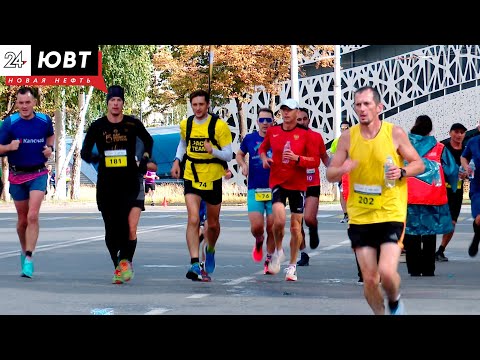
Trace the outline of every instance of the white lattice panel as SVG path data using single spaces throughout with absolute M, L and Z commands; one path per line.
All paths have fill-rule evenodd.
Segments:
M 445 95 L 450 88 L 474 81 L 479 85 L 480 75 L 480 45 L 435 45 L 398 56 L 341 71 L 342 86 L 341 95 L 342 111 L 353 124 L 358 122 L 353 109 L 353 92 L 363 85 L 370 85 L 379 89 L 386 112 L 392 110 L 397 113 L 387 119 L 398 124 L 408 131 L 411 127 L 416 116 L 422 113 L 429 115 L 435 123 L 435 130 L 444 137 L 453 122 L 462 122 L 471 130 L 480 117 L 478 106 L 480 94 L 477 87 Z M 333 73 L 299 79 L 300 106 L 308 108 L 311 113 L 311 127 L 321 133 L 326 144 L 332 141 L 335 135 L 332 127 L 335 110 L 333 88 Z M 265 93 L 255 93 L 250 104 L 244 104 L 243 110 L 247 120 L 247 131 L 251 132 L 256 126 L 257 108 L 268 107 L 269 95 Z M 227 106 L 216 111 L 224 110 L 233 117 L 235 126 L 230 128 L 238 140 L 238 116 L 234 99 Z M 432 94 L 438 94 L 442 95 L 436 99 L 427 101 L 420 106 L 413 106 L 406 110 L 399 111 L 400 107 Z M 326 182 L 324 165 L 321 165 L 322 194 L 329 194 L 335 188 Z M 291 95 L 291 83 L 284 84 L 280 98 L 280 102 Z M 233 166 L 236 162 L 232 161 L 229 166 L 234 173 L 233 181 L 244 183 L 245 178 L 234 171 Z M 344 53 L 355 50 L 365 45 L 344 45 Z M 467 107 L 458 105 L 460 100 L 471 105 Z M 234 142 L 234 151 L 238 151 L 239 143 Z M 274 111 L 278 111 L 279 102 L 277 102 Z

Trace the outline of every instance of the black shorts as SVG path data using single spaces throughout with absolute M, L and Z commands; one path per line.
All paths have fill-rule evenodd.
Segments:
M 154 183 L 150 184 L 146 184 L 145 182 L 145 194 L 148 194 L 150 190 L 154 191 L 156 186 L 156 184 Z
M 456 222 L 457 222 L 460 212 L 463 200 L 463 187 L 459 189 L 456 190 L 456 192 L 453 192 L 451 188 L 447 187 L 447 191 L 448 203 L 452 220 Z
M 405 226 L 404 222 L 383 222 L 385 223 L 362 224 L 363 225 L 355 224 L 350 224 L 348 228 L 348 235 L 351 241 L 351 246 L 352 248 L 369 246 L 378 249 L 381 244 L 390 242 L 397 243 L 401 246 L 403 246 L 403 238 Z
M 202 190 L 192 187 L 192 181 L 185 179 L 184 182 L 184 195 L 191 193 L 195 194 L 199 196 L 206 202 L 212 205 L 219 205 L 222 201 L 222 178 L 213 181 L 213 186 L 212 190 Z
M 311 186 L 307 187 L 306 196 L 307 197 L 314 197 L 319 198 L 320 196 L 320 185 L 313 185 L 315 186 Z
M 272 204 L 279 202 L 283 203 L 286 207 L 286 202 L 288 197 L 289 206 L 291 213 L 303 213 L 304 209 L 305 201 L 305 192 L 300 190 L 288 190 L 281 187 L 277 185 L 272 190 Z

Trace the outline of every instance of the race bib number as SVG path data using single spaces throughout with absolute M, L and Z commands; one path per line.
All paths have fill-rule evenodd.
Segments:
M 259 189 L 255 189 L 255 200 L 258 201 L 268 201 L 272 200 L 272 193 L 270 188 L 257 188 Z
M 126 167 L 127 165 L 127 154 L 125 149 L 123 150 L 106 150 L 105 153 L 105 166 L 108 167 Z
M 213 182 L 196 182 L 192 181 L 192 187 L 196 189 L 203 190 L 213 190 Z
M 312 182 L 314 177 L 315 171 L 315 170 L 313 167 L 312 169 L 308 169 L 306 170 L 307 182 Z
M 382 203 L 381 191 L 382 189 L 381 185 L 370 185 L 354 184 L 353 202 L 354 206 L 371 209 L 381 209 Z

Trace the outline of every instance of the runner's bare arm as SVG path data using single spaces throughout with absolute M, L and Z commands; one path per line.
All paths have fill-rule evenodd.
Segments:
M 398 126 L 394 126 L 392 132 L 394 143 L 397 147 L 397 152 L 409 163 L 403 167 L 406 173 L 405 176 L 415 176 L 424 172 L 425 168 L 424 162 L 416 150 L 411 143 L 406 132 L 402 128 Z M 399 176 L 395 178 L 400 178 L 400 169 L 397 167 L 398 175 Z

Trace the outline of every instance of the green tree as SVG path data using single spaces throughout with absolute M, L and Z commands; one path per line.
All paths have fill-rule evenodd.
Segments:
M 213 69 L 211 83 L 211 101 L 214 106 L 221 106 L 235 99 L 239 116 L 239 122 L 241 138 L 245 135 L 246 129 L 242 108 L 242 104 L 249 102 L 257 87 L 261 86 L 274 97 L 280 93 L 283 82 L 290 79 L 290 45 L 284 45 L 240 45 L 216 45 L 214 49 Z M 187 102 L 189 93 L 200 88 L 207 90 L 209 83 L 209 45 L 172 45 L 160 47 L 154 57 L 154 65 L 158 73 L 156 79 L 157 85 L 154 89 L 158 105 L 165 107 Z M 331 51 L 333 47 L 324 45 L 300 46 L 299 56 L 308 56 L 315 51 L 323 53 Z M 325 66 L 325 62 L 318 62 L 319 66 Z

